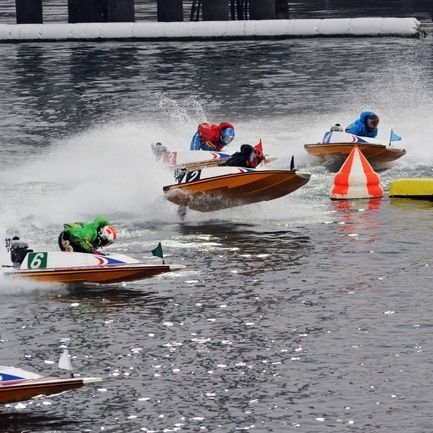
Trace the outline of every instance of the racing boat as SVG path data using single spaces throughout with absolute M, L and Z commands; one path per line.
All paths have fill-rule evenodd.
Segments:
M 163 187 L 166 199 L 180 206 L 203 212 L 212 211 L 276 199 L 292 192 L 309 182 L 310 174 L 293 169 L 287 170 L 250 169 L 242 167 L 220 166 L 189 171 L 185 169 L 178 172 L 176 177 L 177 183 Z
M 179 265 L 153 264 L 142 263 L 138 260 L 122 254 L 95 254 L 57 251 L 53 252 L 36 252 L 27 249 L 22 260 L 15 261 L 10 271 L 4 272 L 7 277 L 22 278 L 45 282 L 51 282 L 69 284 L 92 283 L 105 284 L 140 280 L 184 267 Z
M 45 377 L 38 374 L 14 367 L 6 366 L 0 366 L 0 404 L 12 403 L 31 399 L 37 397 L 60 394 L 64 392 L 82 387 L 86 385 L 102 381 L 102 378 L 86 377 Z M 65 356 L 69 356 L 66 348 L 59 362 L 59 368 L 73 369 L 69 362 L 64 360 Z M 67 367 L 61 364 L 68 363 Z
M 62 378 L 56 377 L 43 377 L 34 373 L 13 367 L 8 367 L 0 366 L 0 404 L 10 403 L 27 400 L 40 396 L 56 395 L 67 391 L 79 388 L 92 383 L 100 382 L 103 379 L 97 378 L 67 377 Z
M 357 136 L 349 133 L 338 131 L 328 131 L 325 135 L 321 143 L 311 144 L 305 144 L 304 147 L 308 154 L 318 158 L 330 171 L 338 171 L 356 144 L 372 166 L 374 170 L 383 170 L 389 168 L 390 163 L 405 155 L 406 151 L 405 149 L 383 144 L 374 138 Z

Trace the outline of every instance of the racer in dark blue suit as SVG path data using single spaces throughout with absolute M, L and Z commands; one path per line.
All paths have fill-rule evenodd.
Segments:
M 377 125 L 378 127 L 379 119 L 375 113 L 368 111 L 361 113 L 360 118 L 345 128 L 345 132 L 353 134 L 359 136 L 375 138 L 378 134 L 378 130 Z

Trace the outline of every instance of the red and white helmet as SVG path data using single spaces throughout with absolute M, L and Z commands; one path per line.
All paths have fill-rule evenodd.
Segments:
M 100 239 L 104 246 L 112 243 L 116 240 L 117 234 L 115 228 L 112 226 L 105 226 L 100 229 L 98 234 Z

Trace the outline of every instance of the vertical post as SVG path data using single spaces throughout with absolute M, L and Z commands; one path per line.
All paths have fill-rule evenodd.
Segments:
M 135 22 L 135 15 L 134 0 L 108 0 L 107 15 L 107 22 Z
M 40 24 L 43 22 L 42 7 L 42 0 L 15 0 L 16 8 L 16 20 L 17 24 Z
M 97 22 L 108 22 L 108 0 L 93 0 L 93 6 L 95 10 L 95 17 L 94 21 Z
M 243 20 L 247 19 L 247 9 L 246 0 L 236 0 L 237 19 L 239 20 Z
M 96 5 L 94 1 L 84 0 L 68 0 L 68 23 L 76 23 L 97 22 Z
M 229 6 L 227 0 L 203 0 L 203 21 L 225 21 L 229 19 Z
M 157 13 L 158 21 L 163 22 L 172 22 L 183 21 L 183 0 L 157 0 Z
M 275 19 L 276 7 L 276 0 L 250 0 L 250 19 L 254 20 L 258 20 Z
M 279 19 L 289 19 L 289 7 L 288 0 L 276 0 L 276 18 Z
M 134 0 L 68 0 L 68 23 L 75 23 L 100 22 L 131 22 L 135 21 L 135 17 Z

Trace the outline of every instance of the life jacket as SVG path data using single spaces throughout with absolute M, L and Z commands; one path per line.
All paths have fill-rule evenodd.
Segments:
M 64 224 L 64 232 L 68 235 L 71 242 L 76 244 L 80 246 L 83 250 L 87 252 L 91 252 L 93 248 L 98 246 L 98 232 L 101 227 L 111 224 L 109 222 L 105 217 L 99 216 L 95 218 L 94 222 L 86 223 L 81 222 L 69 223 Z
M 226 128 L 230 128 L 234 129 L 233 125 L 227 122 L 222 122 L 218 125 L 210 123 L 205 122 L 198 125 L 198 132 L 203 141 L 207 146 L 215 148 L 215 150 L 220 150 L 226 145 L 221 142 L 221 136 L 222 130 Z
M 362 136 L 374 138 L 378 135 L 378 128 L 369 128 L 367 124 L 368 117 L 375 115 L 375 113 L 367 111 L 368 112 L 362 112 L 359 119 L 358 119 L 348 126 L 346 127 L 345 132 L 347 132 L 358 136 Z

